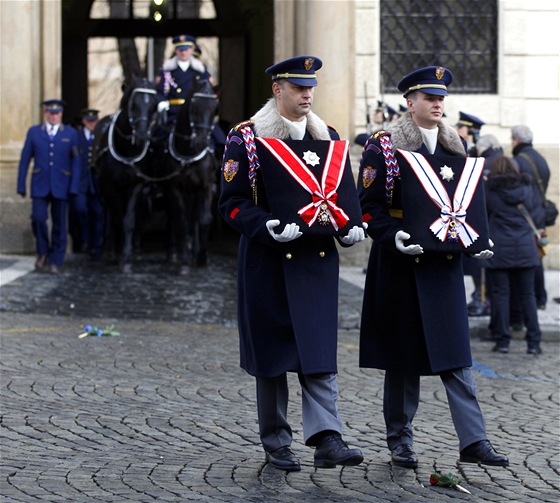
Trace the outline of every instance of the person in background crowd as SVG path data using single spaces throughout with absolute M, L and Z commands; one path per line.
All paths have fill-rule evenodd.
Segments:
M 69 230 L 72 240 L 74 253 L 89 253 L 91 260 L 100 260 L 102 249 L 104 211 L 98 191 L 98 184 L 95 176 L 90 167 L 95 127 L 99 121 L 98 110 L 94 109 L 85 109 L 80 112 L 82 126 L 78 132 L 81 165 L 79 191 L 77 195 L 70 198 L 69 213 Z
M 544 203 L 550 178 L 550 170 L 546 160 L 532 145 L 533 139 L 533 134 L 530 128 L 525 125 L 518 125 L 513 127 L 511 132 L 512 148 L 513 157 L 519 168 L 520 173 L 526 173 L 531 177 L 532 183 L 538 199 L 539 203 L 534 211 L 533 217 L 536 227 L 540 230 L 546 230 L 545 222 Z M 547 301 L 547 294 L 544 276 L 544 270 L 542 261 L 540 261 L 535 271 L 535 292 L 538 309 L 545 309 Z M 514 317 L 519 318 L 519 308 L 514 306 Z
M 459 439 L 460 461 L 498 466 L 509 466 L 508 458 L 496 452 L 487 437 L 485 421 L 476 396 L 476 387 L 471 368 L 470 337 L 462 266 L 459 254 L 425 251 L 419 244 L 407 243 L 412 238 L 403 223 L 403 186 L 396 167 L 392 162 L 385 163 L 385 153 L 398 149 L 420 153 L 424 156 L 441 155 L 465 158 L 465 145 L 454 128 L 447 126 L 442 120 L 445 96 L 453 75 L 447 68 L 433 66 L 419 69 L 402 78 L 398 85 L 410 110 L 384 132 L 373 135 L 364 147 L 358 178 L 358 189 L 364 220 L 368 224 L 367 233 L 373 238 L 365 284 L 360 333 L 360 367 L 385 369 L 383 405 L 387 442 L 393 465 L 415 469 L 419 462 L 413 447 L 413 422 L 420 400 L 420 375 L 439 375 L 446 390 L 450 412 Z M 474 256 L 484 260 L 493 254 L 490 250 L 483 250 Z M 407 215 L 411 226 L 416 215 Z M 434 168 L 442 178 L 446 173 Z M 478 209 L 469 207 L 469 213 Z
M 480 134 L 481 127 L 486 123 L 474 115 L 473 115 L 462 112 L 459 112 L 459 119 L 455 126 L 460 137 L 464 139 L 467 143 L 467 154 L 473 157 L 477 156 L 477 144 Z
M 487 261 L 486 267 L 491 278 L 492 300 L 492 330 L 496 343 L 492 351 L 508 354 L 511 337 L 510 326 L 510 295 L 513 284 L 519 298 L 519 302 L 527 328 L 526 337 L 528 354 L 540 354 L 541 333 L 538 320 L 536 299 L 534 292 L 534 272 L 540 262 L 534 232 L 525 215 L 533 216 L 536 207 L 539 203 L 531 186 L 531 179 L 528 174 L 520 173 L 510 158 L 503 156 L 493 159 L 486 183 L 486 196 L 490 238 L 494 244 L 494 256 Z
M 480 261 L 475 260 L 467 256 L 462 257 L 465 276 L 471 276 L 473 281 L 474 287 L 471 300 L 468 305 L 468 312 L 469 316 L 484 316 L 490 314 L 490 307 L 486 295 L 488 291 L 486 287 L 486 279 Z M 481 128 L 485 123 L 480 119 L 470 114 L 459 112 L 459 119 L 455 126 L 459 136 L 467 143 L 467 155 L 475 157 L 479 155 L 477 145 Z
M 35 265 L 36 270 L 41 271 L 48 268 L 51 273 L 57 274 L 64 261 L 67 243 L 67 201 L 70 195 L 77 195 L 80 177 L 80 165 L 78 139 L 77 131 L 70 126 L 62 125 L 63 100 L 51 99 L 42 102 L 44 118 L 44 123 L 30 127 L 28 131 L 21 155 L 18 171 L 17 193 L 26 198 L 27 175 L 31 159 L 35 160 L 30 184 L 32 203 L 31 221 L 36 243 L 37 259 Z M 51 232 L 49 240 L 48 215 L 49 206 L 51 215 Z
M 490 303 L 490 289 L 489 280 L 480 261 L 467 257 L 463 257 L 463 264 L 465 275 L 472 277 L 474 288 L 468 308 L 468 312 L 469 316 L 485 316 L 491 314 Z M 495 136 L 491 135 L 484 135 L 479 138 L 476 146 L 477 152 L 477 157 L 485 157 L 484 172 L 485 179 L 492 161 L 495 157 L 503 155 L 503 149 Z
M 271 211 L 270 203 L 274 194 L 274 184 L 264 185 L 262 171 L 284 170 L 282 165 L 270 162 L 256 170 L 253 165 L 256 148 L 255 137 L 295 140 L 339 140 L 338 134 L 311 111 L 317 78 L 315 72 L 323 66 L 321 60 L 313 56 L 298 56 L 269 67 L 265 72 L 272 77 L 272 98 L 248 121 L 240 124 L 230 131 L 222 169 L 221 191 L 218 207 L 225 220 L 241 234 L 238 257 L 238 309 L 241 367 L 256 378 L 259 431 L 267 461 L 279 470 L 300 471 L 300 463 L 291 449 L 292 431 L 287 418 L 288 394 L 287 372 L 297 372 L 302 392 L 302 418 L 305 445 L 315 447 L 314 466 L 320 468 L 357 465 L 364 460 L 360 449 L 350 449 L 342 437 L 343 424 L 337 407 L 338 389 L 336 377 L 337 367 L 338 283 L 339 257 L 333 236 L 328 234 L 314 235 L 302 234 L 298 224 L 290 223 L 279 229 L 280 221 Z M 346 246 L 365 239 L 363 227 L 354 226 L 341 240 Z M 353 186 L 351 196 L 358 207 L 356 192 Z M 292 156 L 277 154 L 288 163 Z M 320 160 L 309 158 L 310 167 Z M 290 206 L 289 197 L 281 204 Z M 338 191 L 339 201 L 346 197 Z

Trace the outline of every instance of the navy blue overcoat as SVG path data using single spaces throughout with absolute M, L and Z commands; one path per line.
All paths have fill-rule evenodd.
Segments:
M 337 372 L 336 349 L 337 345 L 339 257 L 334 237 L 328 236 L 304 236 L 286 243 L 279 243 L 269 236 L 265 223 L 275 217 L 270 212 L 267 194 L 261 176 L 257 173 L 257 204 L 253 198 L 248 176 L 249 165 L 241 134 L 234 131 L 223 158 L 234 168 L 235 174 L 228 182 L 222 175 L 219 209 L 225 220 L 241 234 L 238 255 L 238 314 L 241 366 L 251 375 L 263 377 L 277 376 L 287 371 L 299 371 L 305 374 Z M 330 130 L 331 139 L 339 139 L 338 134 Z M 307 133 L 305 139 L 313 139 Z
M 358 179 L 358 192 L 362 208 L 364 221 L 368 223 L 367 233 L 374 239 L 369 258 L 362 311 L 360 335 L 360 367 L 400 371 L 423 375 L 437 374 L 447 370 L 472 366 L 466 298 L 460 254 L 453 254 L 429 252 L 414 256 L 404 254 L 396 249 L 395 236 L 399 230 L 408 230 L 403 228 L 400 178 L 395 180 L 391 209 L 386 202 L 386 169 L 381 147 L 378 141 L 373 140 L 370 148 L 363 152 Z M 451 155 L 438 144 L 435 155 Z M 428 154 L 423 144 L 418 152 Z

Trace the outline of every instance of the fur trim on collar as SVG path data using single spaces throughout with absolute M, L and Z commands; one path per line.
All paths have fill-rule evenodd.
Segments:
M 276 104 L 275 98 L 270 98 L 266 104 L 251 118 L 254 122 L 255 129 L 258 136 L 270 138 L 285 139 L 289 137 L 289 131 L 288 127 L 282 119 Z M 331 140 L 326 123 L 315 114 L 310 111 L 307 116 L 307 130 L 315 140 Z
M 398 121 L 390 125 L 387 130 L 391 133 L 392 147 L 410 151 L 416 151 L 421 148 L 423 141 L 420 130 L 413 120 L 410 112 L 406 112 Z M 439 121 L 437 128 L 439 129 L 438 136 L 438 143 L 447 151 L 451 154 L 466 157 L 465 149 L 458 134 L 455 129 Z
M 191 57 L 189 61 L 190 61 L 190 68 L 200 73 L 204 73 L 206 70 L 204 65 L 201 61 L 194 57 Z M 171 71 L 175 70 L 179 68 L 178 61 L 177 57 L 175 56 L 170 59 L 164 62 L 163 67 L 163 71 Z

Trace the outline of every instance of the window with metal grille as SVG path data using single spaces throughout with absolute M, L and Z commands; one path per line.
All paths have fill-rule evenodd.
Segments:
M 418 68 L 435 65 L 447 67 L 453 74 L 453 92 L 470 94 L 481 93 L 495 94 L 497 90 L 497 52 L 498 0 L 381 0 L 381 71 L 385 88 L 384 93 L 398 92 L 396 86 L 401 77 Z

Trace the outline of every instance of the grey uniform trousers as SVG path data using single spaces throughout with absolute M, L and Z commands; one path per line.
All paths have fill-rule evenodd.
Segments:
M 339 415 L 337 403 L 338 397 L 338 388 L 336 380 L 336 374 L 323 374 L 305 375 L 298 373 L 299 380 L 302 392 L 302 417 L 304 440 L 307 445 L 314 445 L 312 437 L 321 431 L 331 430 L 342 434 L 342 422 Z M 289 394 L 287 374 L 284 373 L 276 377 L 256 377 L 258 418 L 260 438 L 266 452 L 271 452 L 281 447 L 291 445 L 292 439 L 292 431 L 287 418 L 287 410 Z
M 383 411 L 387 430 L 387 444 L 391 451 L 401 444 L 408 444 L 413 445 L 413 435 L 412 422 L 418 408 L 420 391 L 420 375 L 396 371 L 386 371 L 384 387 L 384 407 Z M 440 377 L 445 388 L 452 419 L 459 439 L 459 449 L 461 450 L 478 441 L 487 439 L 485 421 L 476 396 L 476 385 L 470 368 L 462 368 L 441 373 Z

